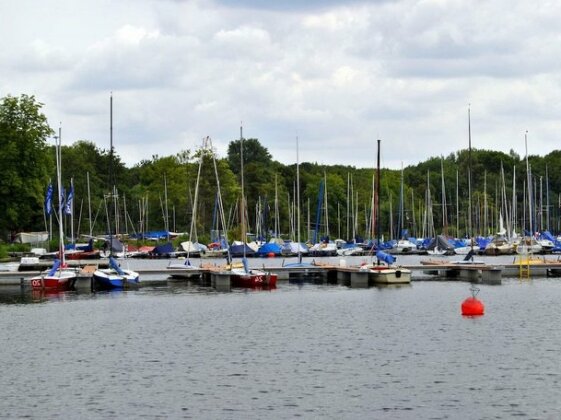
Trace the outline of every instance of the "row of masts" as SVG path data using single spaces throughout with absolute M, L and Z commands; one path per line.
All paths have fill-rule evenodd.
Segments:
M 536 177 L 532 176 L 527 150 L 527 131 L 525 135 L 527 179 L 523 183 L 523 204 L 519 207 L 516 189 L 516 167 L 513 168 L 512 183 L 512 198 L 507 197 L 506 180 L 502 163 L 499 184 L 495 185 L 495 208 L 490 211 L 487 189 L 487 173 L 484 174 L 484 188 L 483 197 L 478 193 L 473 201 L 472 192 L 471 151 L 471 110 L 468 106 L 468 130 L 469 146 L 467 183 L 468 187 L 468 212 L 460 212 L 459 171 L 456 171 L 455 221 L 453 220 L 444 172 L 444 160 L 441 158 L 441 199 L 439 205 L 433 202 L 430 184 L 430 172 L 427 173 L 427 181 L 424 201 L 415 206 L 412 189 L 410 210 L 405 210 L 404 189 L 404 175 L 402 166 L 397 215 L 397 223 L 394 223 L 393 200 L 389 193 L 389 239 L 401 239 L 407 229 L 411 237 L 435 237 L 438 232 L 434 221 L 435 207 L 440 207 L 441 233 L 449 236 L 451 224 L 455 222 L 455 236 L 485 236 L 495 233 L 504 234 L 508 239 L 516 234 L 519 228 L 527 228 L 528 232 L 550 230 L 551 211 L 547 165 L 545 176 L 545 194 L 543 187 L 543 178 L 539 176 L 539 185 Z M 149 231 L 149 202 L 147 194 L 138 201 L 138 223 L 133 222 L 127 209 L 126 197 L 122 195 L 122 207 L 120 195 L 115 185 L 112 164 L 110 166 L 111 193 L 105 195 L 97 210 L 94 218 L 92 214 L 89 173 L 87 173 L 89 236 L 93 236 L 95 223 L 101 210 L 104 210 L 109 235 L 129 234 L 129 228 L 135 235 Z M 376 211 L 382 212 L 375 201 L 380 199 L 379 187 L 374 188 L 379 182 L 379 176 L 372 176 L 372 194 L 366 198 L 364 208 L 364 229 L 359 220 L 359 195 L 354 190 L 354 180 L 349 172 L 347 179 L 347 195 L 344 238 L 348 240 L 356 237 L 361 230 L 367 238 L 374 238 L 382 223 L 376 224 Z M 320 184 L 315 216 L 315 223 L 311 224 L 310 198 L 307 199 L 307 242 L 317 242 L 322 235 L 330 237 L 330 229 L 327 174 L 325 172 Z M 241 225 L 241 237 L 244 242 L 247 237 L 247 229 L 250 225 L 249 212 L 245 195 L 243 173 L 243 132 L 240 126 L 241 197 L 230 211 L 228 219 L 223 221 L 223 229 L 228 230 L 237 222 Z M 281 223 L 277 182 L 275 177 L 274 226 L 271 232 L 262 216 L 268 208 L 263 200 L 258 197 L 254 211 L 254 235 L 264 237 L 268 235 L 281 236 Z M 299 166 L 297 162 L 296 182 L 292 196 L 287 195 L 290 239 L 300 242 L 302 213 L 299 183 Z M 163 175 L 164 196 L 159 198 L 165 232 L 175 231 L 175 206 L 172 206 L 171 224 L 166 175 Z M 74 201 L 72 201 L 69 226 L 72 242 L 80 233 L 83 200 L 80 206 L 77 232 L 74 231 Z M 196 215 L 198 188 L 198 182 L 195 191 L 195 200 L 191 196 L 192 211 L 190 236 L 198 237 Z M 110 102 L 110 160 L 113 160 L 113 127 L 112 112 L 113 104 L 111 95 Z M 341 202 L 337 202 L 337 238 L 342 236 Z M 212 153 L 210 139 L 206 138 L 203 147 Z M 296 139 L 297 159 L 299 163 L 298 139 Z M 57 150 L 57 161 L 60 160 L 60 146 Z M 561 230 L 559 220 L 555 230 Z M 559 208 L 561 208 L 561 195 L 559 195 Z M 463 235 L 459 234 L 463 224 Z M 59 142 L 62 135 L 59 128 Z M 503 233 L 503 219 L 505 224 Z
M 393 211 L 389 212 L 387 225 L 396 227 L 389 232 L 389 239 L 400 239 L 404 230 L 408 230 L 410 236 L 427 238 L 440 233 L 451 236 L 466 236 L 471 225 L 474 236 L 486 236 L 501 232 L 501 218 L 504 223 L 504 235 L 509 238 L 516 234 L 522 234 L 524 229 L 530 232 L 549 230 L 560 230 L 558 217 L 553 218 L 553 207 L 561 208 L 561 194 L 557 198 L 557 206 L 551 205 L 548 168 L 545 169 L 545 176 L 533 177 L 528 166 L 530 183 L 525 179 L 521 184 L 522 191 L 517 191 L 516 167 L 512 169 L 511 194 L 510 198 L 507 186 L 509 182 L 501 164 L 500 177 L 495 182 L 493 195 L 489 193 L 487 173 L 484 173 L 483 194 L 476 194 L 472 200 L 472 212 L 461 212 L 459 188 L 459 171 L 456 171 L 455 189 L 448 189 L 443 168 L 440 175 L 441 183 L 440 201 L 435 203 L 435 192 L 431 190 L 430 181 L 431 173 L 427 173 L 424 201 L 415 201 L 412 190 L 409 206 L 404 199 L 404 185 L 402 181 L 396 215 L 397 223 L 393 223 Z M 87 198 L 88 226 L 86 235 L 93 236 L 101 212 L 105 213 L 105 219 L 113 220 L 113 234 L 139 234 L 149 231 L 150 221 L 149 197 L 146 193 L 134 206 L 139 218 L 136 222 L 132 220 L 126 196 L 118 192 L 116 187 L 99 202 L 97 209 L 93 212 L 88 173 Z M 347 203 L 336 203 L 337 216 L 333 225 L 337 237 L 353 238 L 360 232 L 364 232 L 366 237 L 374 237 L 373 211 L 371 205 L 373 195 L 364 200 L 364 206 L 360 206 L 358 193 L 354 191 L 352 175 L 348 174 Z M 299 193 L 295 187 L 294 200 L 289 193 L 286 198 L 289 211 L 287 236 L 294 241 L 302 231 L 301 225 L 305 218 L 305 241 L 312 241 L 314 230 L 321 231 L 323 235 L 329 236 L 328 224 L 324 222 L 316 227 L 311 221 L 314 215 L 309 198 L 301 207 L 306 210 L 302 213 L 297 205 L 300 200 Z M 254 218 L 250 223 L 249 210 L 238 202 L 229 210 L 226 225 L 230 231 L 237 222 L 240 208 L 244 208 L 245 226 L 254 226 L 253 233 L 260 236 L 268 236 L 265 230 L 269 224 L 264 219 L 265 209 L 269 207 L 263 198 L 259 198 L 253 210 Z M 163 193 L 159 199 L 165 231 L 175 231 L 176 221 L 176 207 L 171 205 L 171 217 L 165 175 Z M 80 232 L 84 202 L 79 204 L 77 225 L 74 219 L 74 200 L 66 233 L 72 240 L 84 232 Z M 280 202 L 276 184 L 270 232 L 279 237 L 283 223 L 279 214 Z M 323 194 L 321 211 L 328 221 L 328 196 Z M 440 215 L 440 231 L 434 219 L 435 213 Z M 197 223 L 193 223 L 192 228 L 197 238 Z M 154 216 L 153 224 L 160 223 L 161 218 Z M 365 214 L 363 220 L 359 221 L 359 213 Z M 490 201 L 496 203 L 493 207 L 489 206 Z M 198 203 L 191 201 L 194 209 Z M 341 208 L 346 210 L 343 218 Z M 465 234 L 459 235 L 463 227 Z M 454 198 L 449 190 L 455 191 Z M 393 200 L 389 199 L 390 208 Z

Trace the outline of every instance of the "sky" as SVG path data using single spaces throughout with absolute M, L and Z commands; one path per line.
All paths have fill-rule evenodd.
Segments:
M 242 125 L 244 138 L 257 138 L 276 160 L 286 164 L 305 161 L 328 165 L 341 164 L 367 169 L 376 165 L 376 139 L 381 139 L 382 166 L 396 169 L 468 148 L 468 107 L 471 117 L 471 148 L 526 154 L 544 155 L 560 147 L 561 120 L 561 3 L 553 1 L 487 0 L 375 0 L 367 1 L 305 0 L 79 0 L 2 0 L 0 4 L 0 96 L 35 95 L 52 128 L 62 127 L 63 145 L 82 139 L 94 142 L 101 149 L 110 149 L 109 98 L 113 94 L 113 145 L 126 166 L 200 147 L 203 138 L 209 135 L 219 156 L 225 156 L 229 142 L 239 138 Z

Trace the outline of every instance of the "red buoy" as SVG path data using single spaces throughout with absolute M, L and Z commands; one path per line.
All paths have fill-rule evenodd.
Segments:
M 275 253 L 274 252 L 270 252 L 266 255 L 270 258 L 274 258 L 275 257 Z
M 480 290 L 477 288 L 473 287 L 470 289 L 472 292 L 472 296 L 464 300 L 461 306 L 462 315 L 467 316 L 482 316 L 484 313 L 484 304 L 479 300 L 475 297 Z

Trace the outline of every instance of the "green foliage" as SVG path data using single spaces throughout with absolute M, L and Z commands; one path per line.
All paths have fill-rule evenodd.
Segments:
M 234 140 L 229 144 L 227 157 L 215 157 L 205 148 L 192 153 L 186 149 L 172 156 L 155 156 L 130 168 L 124 166 L 119 156 L 114 154 L 114 182 L 119 194 L 120 231 L 133 232 L 168 229 L 188 233 L 195 213 L 193 240 L 209 242 L 219 181 L 231 241 L 241 235 L 239 208 L 241 193 L 241 140 Z M 475 233 L 495 232 L 499 211 L 504 211 L 503 194 L 512 202 L 513 175 L 516 170 L 518 232 L 524 211 L 522 190 L 527 178 L 526 161 L 511 150 L 507 152 L 474 149 L 458 151 L 447 156 L 436 156 L 403 169 L 403 193 L 404 225 L 413 235 L 421 235 L 424 211 L 429 193 L 433 206 L 433 217 L 436 230 L 462 235 L 467 231 L 469 185 L 472 193 L 472 214 Z M 11 231 L 44 230 L 43 203 L 46 186 L 56 175 L 54 147 L 46 142 L 53 133 L 41 111 L 42 105 L 32 96 L 23 95 L 19 98 L 8 96 L 0 102 L 0 164 L 4 172 L 0 182 L 0 231 L 5 239 Z M 330 235 L 348 238 L 353 234 L 346 229 L 355 228 L 358 235 L 368 237 L 375 169 L 340 165 L 327 166 L 303 161 L 300 165 L 300 220 L 302 239 L 306 240 L 307 222 L 315 223 L 320 182 L 326 180 Z M 254 231 L 258 204 L 267 210 L 261 221 L 266 228 L 272 229 L 277 216 L 282 234 L 295 238 L 296 164 L 285 165 L 275 161 L 257 139 L 245 139 L 244 144 L 244 186 L 249 224 L 247 231 Z M 93 220 L 97 217 L 93 234 L 105 233 L 107 224 L 104 196 L 113 186 L 109 176 L 110 153 L 84 139 L 62 146 L 62 175 L 64 187 L 68 189 L 72 177 L 75 190 L 75 232 L 87 233 L 89 229 L 87 206 L 88 192 L 87 177 L 89 173 Z M 550 192 L 551 221 L 560 219 L 557 203 L 561 189 L 561 151 L 556 150 L 543 157 L 529 156 L 534 194 Z M 381 169 L 380 223 L 384 237 L 390 237 L 391 220 L 394 234 L 400 208 L 402 171 Z M 197 208 L 193 209 L 200 158 L 202 162 L 198 190 Z M 321 203 L 322 219 L 321 234 L 325 233 L 324 203 Z M 188 239 L 185 234 L 177 242 Z M 561 230 L 556 224 L 551 230 Z M 471 179 L 467 170 L 471 165 Z
M 22 95 L 18 98 L 7 95 L 0 104 L 0 165 L 2 172 L 0 179 L 0 231 L 4 237 L 9 232 L 17 232 L 28 227 L 37 227 L 43 225 L 43 199 L 52 162 L 47 152 L 46 140 L 54 133 L 47 123 L 45 115 L 41 113 L 42 103 L 36 101 L 34 96 Z
M 9 257 L 8 248 L 6 245 L 2 244 L 0 244 L 0 260 L 5 260 Z

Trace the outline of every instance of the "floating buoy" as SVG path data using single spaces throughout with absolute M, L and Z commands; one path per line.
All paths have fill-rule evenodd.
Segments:
M 477 293 L 480 292 L 478 288 L 473 287 L 470 289 L 472 292 L 472 297 L 465 299 L 462 303 L 461 307 L 461 311 L 463 316 L 482 316 L 484 313 L 484 305 L 481 301 L 476 298 Z
M 275 257 L 275 253 L 274 252 L 270 252 L 266 255 L 270 258 L 271 258 Z

